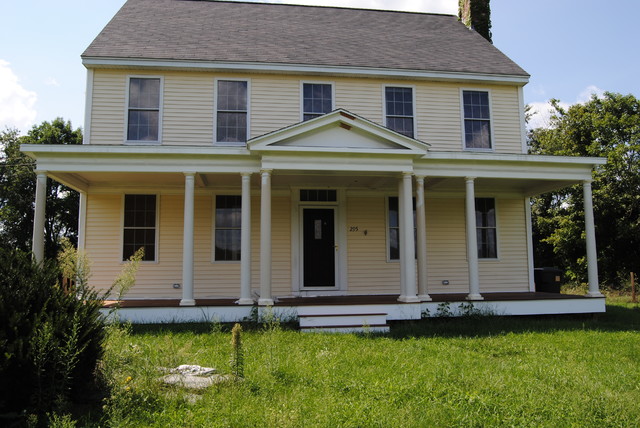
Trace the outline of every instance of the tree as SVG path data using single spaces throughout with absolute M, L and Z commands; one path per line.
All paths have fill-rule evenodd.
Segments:
M 590 101 L 563 109 L 557 100 L 551 101 L 554 110 L 549 127 L 532 130 L 529 135 L 532 153 L 539 154 L 575 156 L 597 156 L 607 158 L 607 164 L 594 171 L 592 184 L 600 279 L 604 284 L 615 288 L 620 287 L 630 271 L 639 272 L 640 268 L 640 101 L 632 95 L 606 93 L 601 97 L 593 95 Z M 586 281 L 586 263 L 584 237 L 584 220 L 582 186 L 579 185 L 535 198 L 533 204 L 535 254 L 537 265 L 556 265 L 566 269 L 570 278 L 577 281 Z
M 20 151 L 21 144 L 82 144 L 82 130 L 72 129 L 71 122 L 58 118 L 53 121 L 34 126 L 25 136 L 19 136 L 17 131 L 8 129 L 0 134 L 0 240 L 4 247 L 30 251 L 32 235 L 36 176 L 34 171 L 36 162 Z M 73 241 L 77 241 L 77 219 L 79 199 L 78 193 L 49 178 L 47 182 L 47 195 L 45 229 L 45 256 L 53 259 L 59 250 L 60 237 L 67 237 Z

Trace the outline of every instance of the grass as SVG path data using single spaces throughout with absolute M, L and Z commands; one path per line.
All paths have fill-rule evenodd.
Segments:
M 105 402 L 99 426 L 210 427 L 353 427 L 478 426 L 558 427 L 570 426 L 605 427 L 640 426 L 640 307 L 618 299 L 608 304 L 607 313 L 595 316 L 502 317 L 470 317 L 458 319 L 433 319 L 393 325 L 390 335 L 342 335 L 306 334 L 272 325 L 242 332 L 245 381 L 218 385 L 199 393 L 161 385 L 159 368 L 188 363 L 217 368 L 224 373 L 230 373 L 231 337 L 228 326 L 213 324 L 139 326 L 112 329 L 104 368 L 111 382 L 112 394 Z

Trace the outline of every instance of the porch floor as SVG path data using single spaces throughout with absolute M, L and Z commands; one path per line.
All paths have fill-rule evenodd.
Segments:
M 398 294 L 390 294 L 386 295 L 357 295 L 313 296 L 295 296 L 274 298 L 274 306 L 305 306 L 328 305 L 363 305 L 386 304 L 398 304 Z M 591 299 L 587 296 L 540 292 L 504 292 L 500 293 L 482 293 L 485 302 L 500 301 L 521 301 L 544 300 L 575 299 Z M 166 308 L 175 307 L 180 307 L 180 299 L 131 299 L 120 301 L 120 308 L 131 308 L 162 307 Z M 195 299 L 196 306 L 237 306 L 237 298 L 218 298 L 216 299 Z M 446 294 L 431 294 L 432 302 L 466 302 L 467 293 L 448 293 Z M 105 301 L 105 307 L 110 308 L 115 306 L 116 301 Z

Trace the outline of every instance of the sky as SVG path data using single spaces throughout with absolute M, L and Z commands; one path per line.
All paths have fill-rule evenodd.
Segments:
M 640 0 L 535 0 L 491 0 L 493 44 L 532 75 L 524 90 L 525 102 L 539 112 L 531 126 L 544 126 L 548 124 L 548 99 L 559 99 L 565 106 L 588 100 L 593 93 L 600 95 L 605 91 L 640 96 L 640 58 L 637 39 L 637 18 L 640 14 Z M 83 127 L 86 80 L 86 71 L 79 56 L 126 0 L 27 0 L 12 1 L 5 0 L 0 8 L 4 19 L 0 29 L 0 131 L 13 127 L 25 134 L 33 125 L 60 117 L 71 122 L 74 127 Z M 458 0 L 271 0 L 275 3 L 284 3 L 400 10 L 435 13 L 457 14 Z

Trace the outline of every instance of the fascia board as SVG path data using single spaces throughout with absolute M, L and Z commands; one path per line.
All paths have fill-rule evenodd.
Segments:
M 319 156 L 315 155 L 306 157 L 279 155 L 274 156 L 270 155 L 265 155 L 262 159 L 262 168 L 266 169 L 296 171 L 338 171 L 361 172 L 390 172 L 395 173 L 412 172 L 413 168 L 413 160 L 409 158 L 395 158 L 363 156 L 349 156 L 345 157 L 339 156 Z
M 603 165 L 607 163 L 607 159 L 602 157 L 557 156 L 545 155 L 513 154 L 488 153 L 452 152 L 430 151 L 422 158 L 425 160 L 443 160 L 476 161 L 498 161 L 502 162 L 506 161 L 521 162 L 544 163 L 554 163 L 571 164 L 590 165 L 592 166 Z
M 71 155 L 124 155 L 128 156 L 141 155 L 156 155 L 160 156 L 165 155 L 173 156 L 180 155 L 188 156 L 192 155 L 201 156 L 219 156 L 242 155 L 250 155 L 250 151 L 245 148 L 235 148 L 203 146 L 204 147 L 188 146 L 134 145 L 52 145 L 30 144 L 22 144 L 21 151 L 33 158 L 37 158 L 45 154 L 66 156 Z
M 370 67 L 353 67 L 321 65 L 245 62 L 188 61 L 181 60 L 126 58 L 92 57 L 82 57 L 82 63 L 86 68 L 139 68 L 162 69 L 180 69 L 195 70 L 274 73 L 319 74 L 354 76 L 423 79 L 445 81 L 468 81 L 504 84 L 511 84 L 522 86 L 528 83 L 529 75 L 508 75 L 458 72 L 403 69 L 393 69 Z

